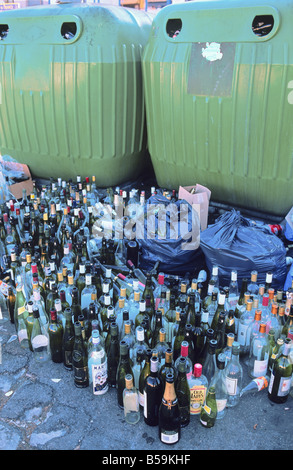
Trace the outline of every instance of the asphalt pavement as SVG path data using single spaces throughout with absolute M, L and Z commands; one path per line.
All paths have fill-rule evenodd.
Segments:
M 15 327 L 8 321 L 0 323 L 1 357 L 0 355 L 0 450 L 100 450 L 100 459 L 112 459 L 112 462 L 106 460 L 102 463 L 115 464 L 114 460 L 119 455 L 128 458 L 139 449 L 145 451 L 143 459 L 149 459 L 149 463 L 159 464 L 153 460 L 156 456 L 170 452 L 178 458 L 181 454 L 193 456 L 195 450 L 293 450 L 293 399 L 290 395 L 285 404 L 274 404 L 269 401 L 266 390 L 242 397 L 239 405 L 232 409 L 228 409 L 224 419 L 216 421 L 215 427 L 208 429 L 204 428 L 196 417 L 192 417 L 190 424 L 182 430 L 180 442 L 172 446 L 161 443 L 158 436 L 158 428 L 145 425 L 142 413 L 139 423 L 132 425 L 125 423 L 123 410 L 118 407 L 116 389 L 112 389 L 102 396 L 94 396 L 91 388 L 79 389 L 75 387 L 72 372 L 65 370 L 62 364 L 57 364 L 50 361 L 41 365 L 36 362 L 32 352 L 22 349 L 15 335 Z M 244 364 L 244 386 L 250 381 Z M 136 466 L 130 462 L 125 461 L 129 467 Z

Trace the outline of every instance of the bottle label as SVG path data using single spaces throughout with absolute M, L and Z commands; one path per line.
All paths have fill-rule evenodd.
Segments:
M 243 323 L 239 322 L 237 340 L 241 346 L 247 346 L 249 345 L 249 341 L 250 339 L 248 334 L 247 333 L 249 325 L 241 324 Z
M 254 363 L 253 375 L 257 377 L 258 377 L 266 373 L 268 364 L 268 358 L 264 360 L 255 360 Z
M 192 415 L 199 414 L 201 410 L 201 408 L 205 400 L 206 392 L 206 387 L 203 385 L 196 385 L 190 388 L 190 414 Z
M 265 376 L 261 376 L 263 377 L 257 377 L 257 378 L 253 380 L 256 384 L 258 388 L 258 391 L 260 391 L 268 386 L 268 382 Z
M 223 399 L 225 398 L 221 399 L 216 399 L 217 409 L 218 412 L 220 412 L 224 410 L 226 406 L 227 402 L 227 399 Z
M 83 383 L 87 381 L 88 379 L 88 367 L 80 367 L 80 368 L 73 366 L 74 380 L 77 383 Z
M 161 437 L 161 441 L 164 443 L 169 444 L 173 444 L 179 441 L 179 434 L 178 432 L 162 430 L 160 435 Z
M 21 306 L 23 307 L 19 307 L 18 310 L 18 315 L 20 315 L 26 310 L 25 307 L 26 306 Z
M 32 344 L 33 349 L 43 348 L 48 346 L 49 341 L 47 337 L 44 335 L 38 335 L 34 337 L 31 342 Z
M 237 387 L 238 379 L 234 379 L 230 377 L 226 377 L 226 383 L 227 391 L 229 395 L 236 395 L 237 393 Z
M 211 411 L 211 409 L 206 403 L 203 408 L 205 412 L 209 415 L 210 415 Z
M 290 389 L 291 385 L 291 376 L 289 377 L 281 377 L 277 394 L 278 397 L 283 397 L 289 394 Z M 270 394 L 272 391 L 272 390 L 275 378 L 275 377 L 272 371 L 268 390 Z
M 107 361 L 103 362 L 105 363 L 99 364 L 92 364 L 92 369 L 93 389 L 93 393 L 96 395 L 104 394 L 108 389 L 107 370 Z

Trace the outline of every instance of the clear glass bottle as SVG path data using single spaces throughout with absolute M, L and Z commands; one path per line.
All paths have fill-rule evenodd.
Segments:
M 254 336 L 250 348 L 249 358 L 248 365 L 248 373 L 250 377 L 255 378 L 264 375 L 266 375 L 268 367 L 269 355 L 269 344 L 268 337 L 266 333 L 266 325 L 262 323 L 260 325 L 259 333 Z
M 188 353 L 189 347 L 189 345 L 187 341 L 182 341 L 181 346 L 181 352 L 180 356 L 176 359 L 175 364 L 175 368 L 177 371 L 178 374 L 178 367 L 180 362 L 180 358 L 183 357 L 186 359 L 186 370 L 185 372 L 188 380 L 192 376 L 193 368 L 193 364 L 190 358 Z
M 92 339 L 90 344 L 88 347 L 88 364 L 89 380 L 89 384 L 92 384 L 93 390 L 93 395 L 102 395 L 108 391 L 108 375 L 107 356 L 101 342 L 100 336 L 98 330 L 92 330 Z
M 239 292 L 237 276 L 237 271 L 232 269 L 231 273 L 231 277 L 229 287 L 229 295 L 228 299 L 230 307 L 234 312 L 239 299 Z
M 125 379 L 126 375 L 130 374 L 134 380 L 134 378 L 130 360 L 128 344 L 124 340 L 120 340 L 120 352 L 119 363 L 118 363 L 116 380 L 117 386 L 117 394 L 118 406 L 123 409 L 123 393 L 125 386 Z
M 252 312 L 252 300 L 248 298 L 246 305 L 246 310 L 242 314 L 239 320 L 238 327 L 237 340 L 240 345 L 240 355 L 245 355 L 249 353 L 250 347 L 251 327 L 254 320 L 254 316 Z
M 31 343 L 34 354 L 36 361 L 42 363 L 48 361 L 50 358 L 50 352 L 49 337 L 47 329 L 45 328 L 40 320 L 39 310 L 35 307 L 33 311 L 34 321 L 31 336 Z
M 131 374 L 127 374 L 125 377 L 125 388 L 123 392 L 123 404 L 125 421 L 129 424 L 137 424 L 140 419 L 140 415 L 139 398 L 137 389 L 133 383 L 133 378 Z
M 227 336 L 226 340 L 226 345 L 222 352 L 225 358 L 225 367 L 227 364 L 230 360 L 232 356 L 232 346 L 235 339 L 235 335 L 232 333 L 228 333 Z
M 217 342 L 215 339 L 211 339 L 209 342 L 207 354 L 205 361 L 202 366 L 202 370 L 209 383 L 211 379 L 214 375 L 217 368 L 216 361 L 216 356 Z
M 214 376 L 211 381 L 211 386 L 214 386 L 215 390 L 217 410 L 217 414 L 216 419 L 219 420 L 225 416 L 227 408 L 226 409 L 228 394 L 226 384 L 225 376 L 226 358 L 224 354 L 220 353 L 217 358 L 217 369 Z
M 166 341 L 166 332 L 164 328 L 161 328 L 159 331 L 159 340 L 156 344 L 154 348 L 158 351 L 158 358 L 161 366 L 164 364 L 165 360 L 165 354 L 169 347 L 168 343 Z
M 82 334 L 82 324 L 77 320 L 74 324 L 74 341 L 72 353 L 72 363 L 74 383 L 77 388 L 85 388 L 89 386 L 89 375 L 87 357 L 87 351 L 84 342 Z
M 198 363 L 194 365 L 193 372 L 191 376 L 188 380 L 190 391 L 190 415 L 192 416 L 196 415 L 200 415 L 201 407 L 203 406 L 205 399 L 208 386 L 208 381 L 204 374 L 202 374 L 202 365 Z
M 243 388 L 240 393 L 240 397 L 266 389 L 268 386 L 270 378 L 267 374 L 266 376 L 262 376 L 255 378 L 248 383 L 248 385 Z
M 232 356 L 226 367 L 224 372 L 226 384 L 228 395 L 227 403 L 227 407 L 232 407 L 236 406 L 239 402 L 241 389 L 242 389 L 243 374 L 243 369 L 241 364 L 239 360 L 240 348 L 240 344 L 236 341 L 234 341 L 232 347 Z
M 254 271 L 251 271 L 251 278 L 249 284 L 248 282 L 247 290 L 252 298 L 257 297 L 259 293 L 259 286 L 257 283 L 258 272 L 256 270 L 252 270 Z

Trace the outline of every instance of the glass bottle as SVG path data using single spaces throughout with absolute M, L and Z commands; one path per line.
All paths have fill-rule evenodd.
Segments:
M 31 343 L 34 354 L 36 361 L 42 363 L 48 361 L 50 358 L 50 352 L 49 337 L 48 332 L 45 328 L 40 320 L 39 311 L 37 308 L 34 308 L 33 313 L 34 319 L 31 336 Z
M 102 395 L 108 391 L 108 375 L 107 356 L 101 342 L 100 336 L 98 330 L 94 330 L 92 333 L 92 340 L 90 345 L 88 348 L 88 364 L 89 384 L 92 384 L 93 390 L 93 395 Z
M 128 344 L 124 340 L 120 340 L 120 354 L 119 361 L 117 369 L 117 375 L 116 380 L 117 386 L 117 394 L 118 406 L 123 409 L 123 391 L 125 387 L 125 379 L 126 375 L 130 374 L 134 380 L 133 372 L 130 361 Z
M 218 303 L 216 311 L 214 315 L 211 323 L 211 327 L 214 331 L 216 330 L 219 318 L 220 312 L 224 311 L 225 299 L 225 293 L 222 289 L 219 293 L 218 298 Z
M 252 298 L 257 297 L 259 292 L 259 286 L 257 283 L 257 279 L 258 273 L 256 270 L 252 270 L 254 271 L 251 271 L 251 278 L 249 283 L 247 287 L 247 290 Z
M 159 428 L 159 437 L 161 441 L 165 444 L 171 445 L 179 442 L 181 434 L 180 417 L 180 411 L 179 406 L 178 399 L 176 395 L 174 383 L 174 377 L 172 373 L 168 373 L 166 376 L 165 388 L 159 409 L 159 416 L 158 420 Z
M 175 295 L 171 295 L 170 298 L 170 306 L 168 310 L 166 311 L 165 316 L 166 320 L 168 323 L 168 330 L 166 333 L 166 340 L 169 345 L 172 345 L 173 337 L 173 327 L 176 322 L 176 308 L 175 303 L 176 299 Z
M 164 362 L 161 366 L 159 372 L 159 376 L 162 382 L 163 387 L 164 389 L 165 384 L 166 374 L 169 372 L 173 373 L 176 383 L 176 380 L 178 373 L 173 360 L 173 352 L 171 348 L 167 348 L 165 352 L 165 358 Z
M 19 283 L 16 288 L 16 298 L 14 308 L 14 323 L 16 331 L 18 331 L 18 321 L 21 316 L 25 321 L 25 319 L 27 315 L 26 306 L 27 300 L 23 292 L 23 287 L 21 283 Z
M 248 385 L 243 388 L 240 393 L 240 397 L 244 396 L 248 394 L 257 392 L 266 389 L 268 386 L 270 378 L 268 375 L 264 375 L 266 376 L 262 376 L 255 378 L 248 383 Z
M 127 374 L 125 377 L 125 388 L 123 392 L 123 404 L 125 421 L 129 424 L 135 424 L 139 422 L 140 418 L 139 398 L 137 389 L 133 383 L 133 378 L 131 374 Z
M 280 356 L 275 360 L 271 374 L 270 380 L 268 388 L 268 397 L 272 402 L 277 403 L 284 403 L 287 401 L 290 390 L 292 375 L 292 365 L 289 360 L 288 356 L 290 348 L 290 343 L 285 340 L 282 352 Z
M 228 299 L 230 307 L 234 312 L 239 299 L 239 292 L 237 276 L 237 272 L 236 270 L 232 270 L 231 273 L 231 277 L 229 287 L 229 297 Z
M 110 332 L 111 338 L 109 347 L 107 351 L 107 370 L 108 384 L 110 388 L 115 388 L 117 383 L 117 371 L 119 362 L 120 354 L 119 333 L 117 323 L 110 324 Z
M 77 388 L 85 388 L 89 386 L 89 375 L 87 359 L 87 352 L 82 335 L 82 326 L 79 321 L 75 321 L 74 326 L 74 333 L 75 333 L 73 349 L 72 354 L 72 364 L 74 380 L 74 383 Z
M 220 312 L 217 326 L 214 334 L 214 338 L 217 342 L 217 347 L 215 352 L 216 356 L 217 357 L 222 351 L 225 348 L 226 344 L 226 336 L 225 332 L 226 322 L 226 316 L 225 312 Z
M 56 309 L 52 309 L 50 312 L 50 316 L 51 320 L 49 323 L 48 328 L 49 340 L 51 356 L 53 362 L 58 363 L 62 363 L 63 361 L 62 343 L 63 339 L 63 327 L 62 323 L 58 322 L 57 313 Z
M 232 407 L 236 406 L 239 402 L 241 389 L 242 389 L 243 369 L 239 361 L 240 348 L 240 344 L 236 341 L 234 341 L 232 347 L 232 356 L 225 369 L 225 378 L 228 395 L 227 403 L 227 407 Z
M 175 378 L 175 391 L 178 399 L 180 414 L 180 427 L 186 427 L 190 422 L 190 390 L 187 378 L 186 371 L 187 366 L 186 363 L 186 358 L 182 356 L 179 360 L 177 367 L 178 375 L 176 380 Z
M 184 357 L 186 360 L 185 365 L 186 363 L 186 370 L 185 372 L 187 376 L 187 380 L 188 379 L 191 377 L 193 369 L 193 364 L 188 354 L 189 346 L 187 341 L 182 341 L 181 346 L 181 352 L 180 356 L 176 359 L 175 364 L 175 368 L 177 371 L 178 374 L 178 366 L 180 361 L 180 357 Z
M 204 304 L 203 309 L 208 311 L 208 321 L 210 326 L 212 322 L 218 305 L 218 293 L 217 291 L 213 291 L 210 295 L 210 300 L 208 303 L 206 298 Z
M 73 350 L 75 333 L 74 332 L 74 326 L 72 320 L 72 312 L 70 307 L 67 307 L 64 311 L 65 320 L 65 324 L 62 342 L 63 360 L 63 364 L 66 370 L 72 370 L 72 354 Z
M 130 356 L 131 360 L 135 363 L 137 351 L 138 349 L 142 349 L 144 353 L 145 353 L 148 347 L 146 342 L 145 341 L 145 335 L 144 328 L 141 326 L 137 326 L 135 332 L 136 333 L 134 345 L 133 343 L 132 347 L 132 351 L 130 352 Z
M 195 364 L 193 369 L 193 373 L 188 380 L 190 391 L 190 415 L 192 416 L 196 415 L 200 415 L 201 408 L 204 403 L 208 386 L 208 381 L 204 374 L 202 374 L 202 364 Z
M 210 328 L 208 328 L 205 333 L 205 342 L 201 353 L 200 358 L 198 362 L 203 365 L 206 359 L 209 347 L 209 343 L 211 339 L 214 339 L 214 330 Z
M 209 384 L 211 380 L 211 379 L 214 375 L 217 368 L 216 361 L 216 356 L 217 342 L 215 339 L 211 339 L 209 342 L 207 354 L 205 361 L 202 367 L 203 375 L 207 378 L 208 382 Z
M 153 349 L 157 343 L 159 339 L 160 329 L 163 328 L 162 315 L 162 311 L 158 310 L 156 310 L 155 315 L 155 323 L 154 328 L 152 333 L 151 344 L 151 348 Z
M 275 360 L 279 357 L 281 353 L 283 348 L 284 342 L 283 338 L 278 338 L 278 339 L 275 345 L 272 349 L 269 359 L 268 368 L 269 371 L 272 371 Z
M 16 298 L 15 293 L 15 289 L 11 286 L 8 287 L 7 305 L 9 314 L 9 318 L 11 323 L 14 324 L 14 313 Z
M 138 390 L 139 386 L 139 378 L 144 365 L 144 359 L 146 351 L 142 348 L 138 348 L 137 347 L 135 356 L 132 367 L 134 378 L 134 385 Z
M 140 408 L 144 408 L 144 393 L 145 381 L 149 374 L 150 376 L 150 360 L 152 356 L 152 349 L 148 348 L 145 355 L 145 361 L 139 379 L 139 388 L 138 386 L 139 398 Z
M 144 421 L 147 425 L 152 426 L 157 426 L 159 423 L 159 408 L 161 403 L 163 391 L 162 390 L 162 383 L 160 379 L 158 374 L 159 364 L 158 358 L 154 355 L 150 360 L 150 374 L 146 378 L 144 388 Z
M 127 344 L 129 349 L 130 359 L 132 362 L 133 347 L 136 341 L 136 339 L 131 329 L 131 322 L 129 321 L 125 321 L 124 326 L 124 334 L 122 340 Z
M 278 304 L 276 303 L 272 303 L 271 308 L 271 321 L 267 323 L 266 328 L 266 332 L 268 333 L 271 328 L 274 329 L 275 335 L 275 342 L 281 335 L 282 327 L 278 314 Z
M 205 333 L 203 328 L 201 325 L 201 313 L 196 311 L 195 316 L 195 320 L 194 327 L 192 333 L 192 341 L 193 353 L 192 360 L 193 364 L 200 362 L 200 360 L 204 346 L 206 337 L 205 338 Z
M 201 406 L 200 418 L 200 422 L 204 427 L 209 428 L 213 427 L 216 421 L 217 415 L 217 405 L 216 398 L 215 387 L 212 383 L 208 389 L 206 396 L 205 401 L 202 407 Z
M 255 378 L 264 375 L 266 375 L 268 366 L 269 356 L 269 344 L 268 337 L 266 333 L 266 325 L 262 323 L 260 325 L 259 333 L 254 336 L 250 348 L 248 366 L 249 370 L 248 371 L 250 377 Z
M 164 328 L 161 328 L 159 331 L 159 340 L 154 347 L 154 349 L 156 349 L 158 353 L 158 358 L 161 366 L 164 364 L 165 360 L 165 354 L 169 346 L 166 341 L 166 332 Z
M 211 385 L 215 386 L 216 401 L 217 407 L 217 414 L 216 418 L 217 420 L 221 419 L 225 416 L 227 408 L 226 409 L 228 394 L 226 386 L 225 374 L 224 373 L 226 365 L 226 358 L 224 354 L 220 353 L 217 358 L 217 369 L 214 376 L 211 381 Z
M 235 336 L 236 328 L 235 321 L 234 310 L 230 309 L 227 314 L 226 316 L 225 325 L 225 334 L 233 333 Z
M 173 350 L 173 356 L 174 362 L 180 356 L 181 352 L 181 344 L 183 340 L 184 342 L 185 336 L 185 332 L 186 316 L 186 312 L 182 311 L 180 313 L 180 318 L 178 328 L 178 330 L 174 339 Z
M 232 356 L 232 347 L 235 337 L 236 336 L 232 333 L 228 333 L 227 336 L 226 341 L 226 345 L 221 354 L 223 354 L 225 358 L 225 366 L 226 366 L 228 362 L 229 362 Z
M 235 325 L 236 331 L 235 329 L 236 336 L 238 332 L 238 322 L 240 317 L 242 313 L 245 309 L 245 293 L 247 292 L 248 280 L 247 278 L 243 278 L 242 281 L 241 285 L 241 289 L 239 297 L 235 310 Z
M 252 300 L 248 298 L 246 305 L 246 310 L 242 314 L 239 320 L 238 327 L 237 340 L 240 345 L 240 355 L 244 355 L 248 354 L 250 349 L 251 327 L 254 320 L 254 316 L 252 312 Z

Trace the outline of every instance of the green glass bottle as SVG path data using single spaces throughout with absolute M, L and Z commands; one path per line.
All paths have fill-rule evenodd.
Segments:
M 62 363 L 63 361 L 62 341 L 63 339 L 63 328 L 62 323 L 59 323 L 57 317 L 57 312 L 55 308 L 50 311 L 51 322 L 50 320 L 48 327 L 49 341 L 52 361 L 56 363 Z
M 173 360 L 176 361 L 176 359 L 180 356 L 181 352 L 181 344 L 185 337 L 185 332 L 186 316 L 186 312 L 182 311 L 181 310 L 180 316 L 180 320 L 177 333 L 176 334 L 174 341 L 173 348 Z
M 72 311 L 70 307 L 66 307 L 64 311 L 65 321 L 65 325 L 62 342 L 63 360 L 63 364 L 66 370 L 72 370 L 72 355 L 74 343 L 74 337 L 75 335 L 74 330 L 74 326 L 72 320 Z
M 106 351 L 107 357 L 107 365 L 108 383 L 109 387 L 116 388 L 117 372 L 119 361 L 120 353 L 119 338 L 119 334 L 117 322 L 110 325 L 110 333 L 111 337 L 109 347 L 107 353 Z
M 166 375 L 166 380 L 165 387 L 161 403 L 159 409 L 158 423 L 159 427 L 159 437 L 161 441 L 165 444 L 172 445 L 178 443 L 180 439 L 181 435 L 181 418 L 178 400 L 175 389 L 174 380 L 174 376 L 171 372 Z
M 186 358 L 182 356 L 179 359 L 177 370 L 178 372 L 178 376 L 175 382 L 175 389 L 178 400 L 180 413 L 180 427 L 186 427 L 190 422 L 190 390 L 187 378 L 186 371 Z
M 130 361 L 128 344 L 124 340 L 120 340 L 120 356 L 118 365 L 117 370 L 117 394 L 118 406 L 123 409 L 123 393 L 125 386 L 125 378 L 127 374 L 131 374 L 134 382 L 134 377 Z
M 290 348 L 290 342 L 287 340 L 285 340 L 282 353 L 274 362 L 269 384 L 268 389 L 268 397 L 272 402 L 277 403 L 284 403 L 287 401 L 290 390 L 292 375 L 292 365 L 289 360 L 288 356 Z
M 72 354 L 72 365 L 74 377 L 74 383 L 77 388 L 85 388 L 89 386 L 88 362 L 87 357 L 87 351 L 83 341 L 82 332 L 82 327 L 80 322 L 77 320 L 74 324 L 74 332 L 75 336 Z
M 150 360 L 152 356 L 152 352 L 151 348 L 146 349 L 145 357 L 145 361 L 139 379 L 139 388 L 138 386 L 139 398 L 140 408 L 143 409 L 144 407 L 144 392 L 145 382 L 146 378 L 150 375 Z
M 209 428 L 213 427 L 216 421 L 217 415 L 217 406 L 216 399 L 215 386 L 211 385 L 208 390 L 206 397 L 205 402 L 201 409 L 200 416 L 200 423 L 205 427 Z

